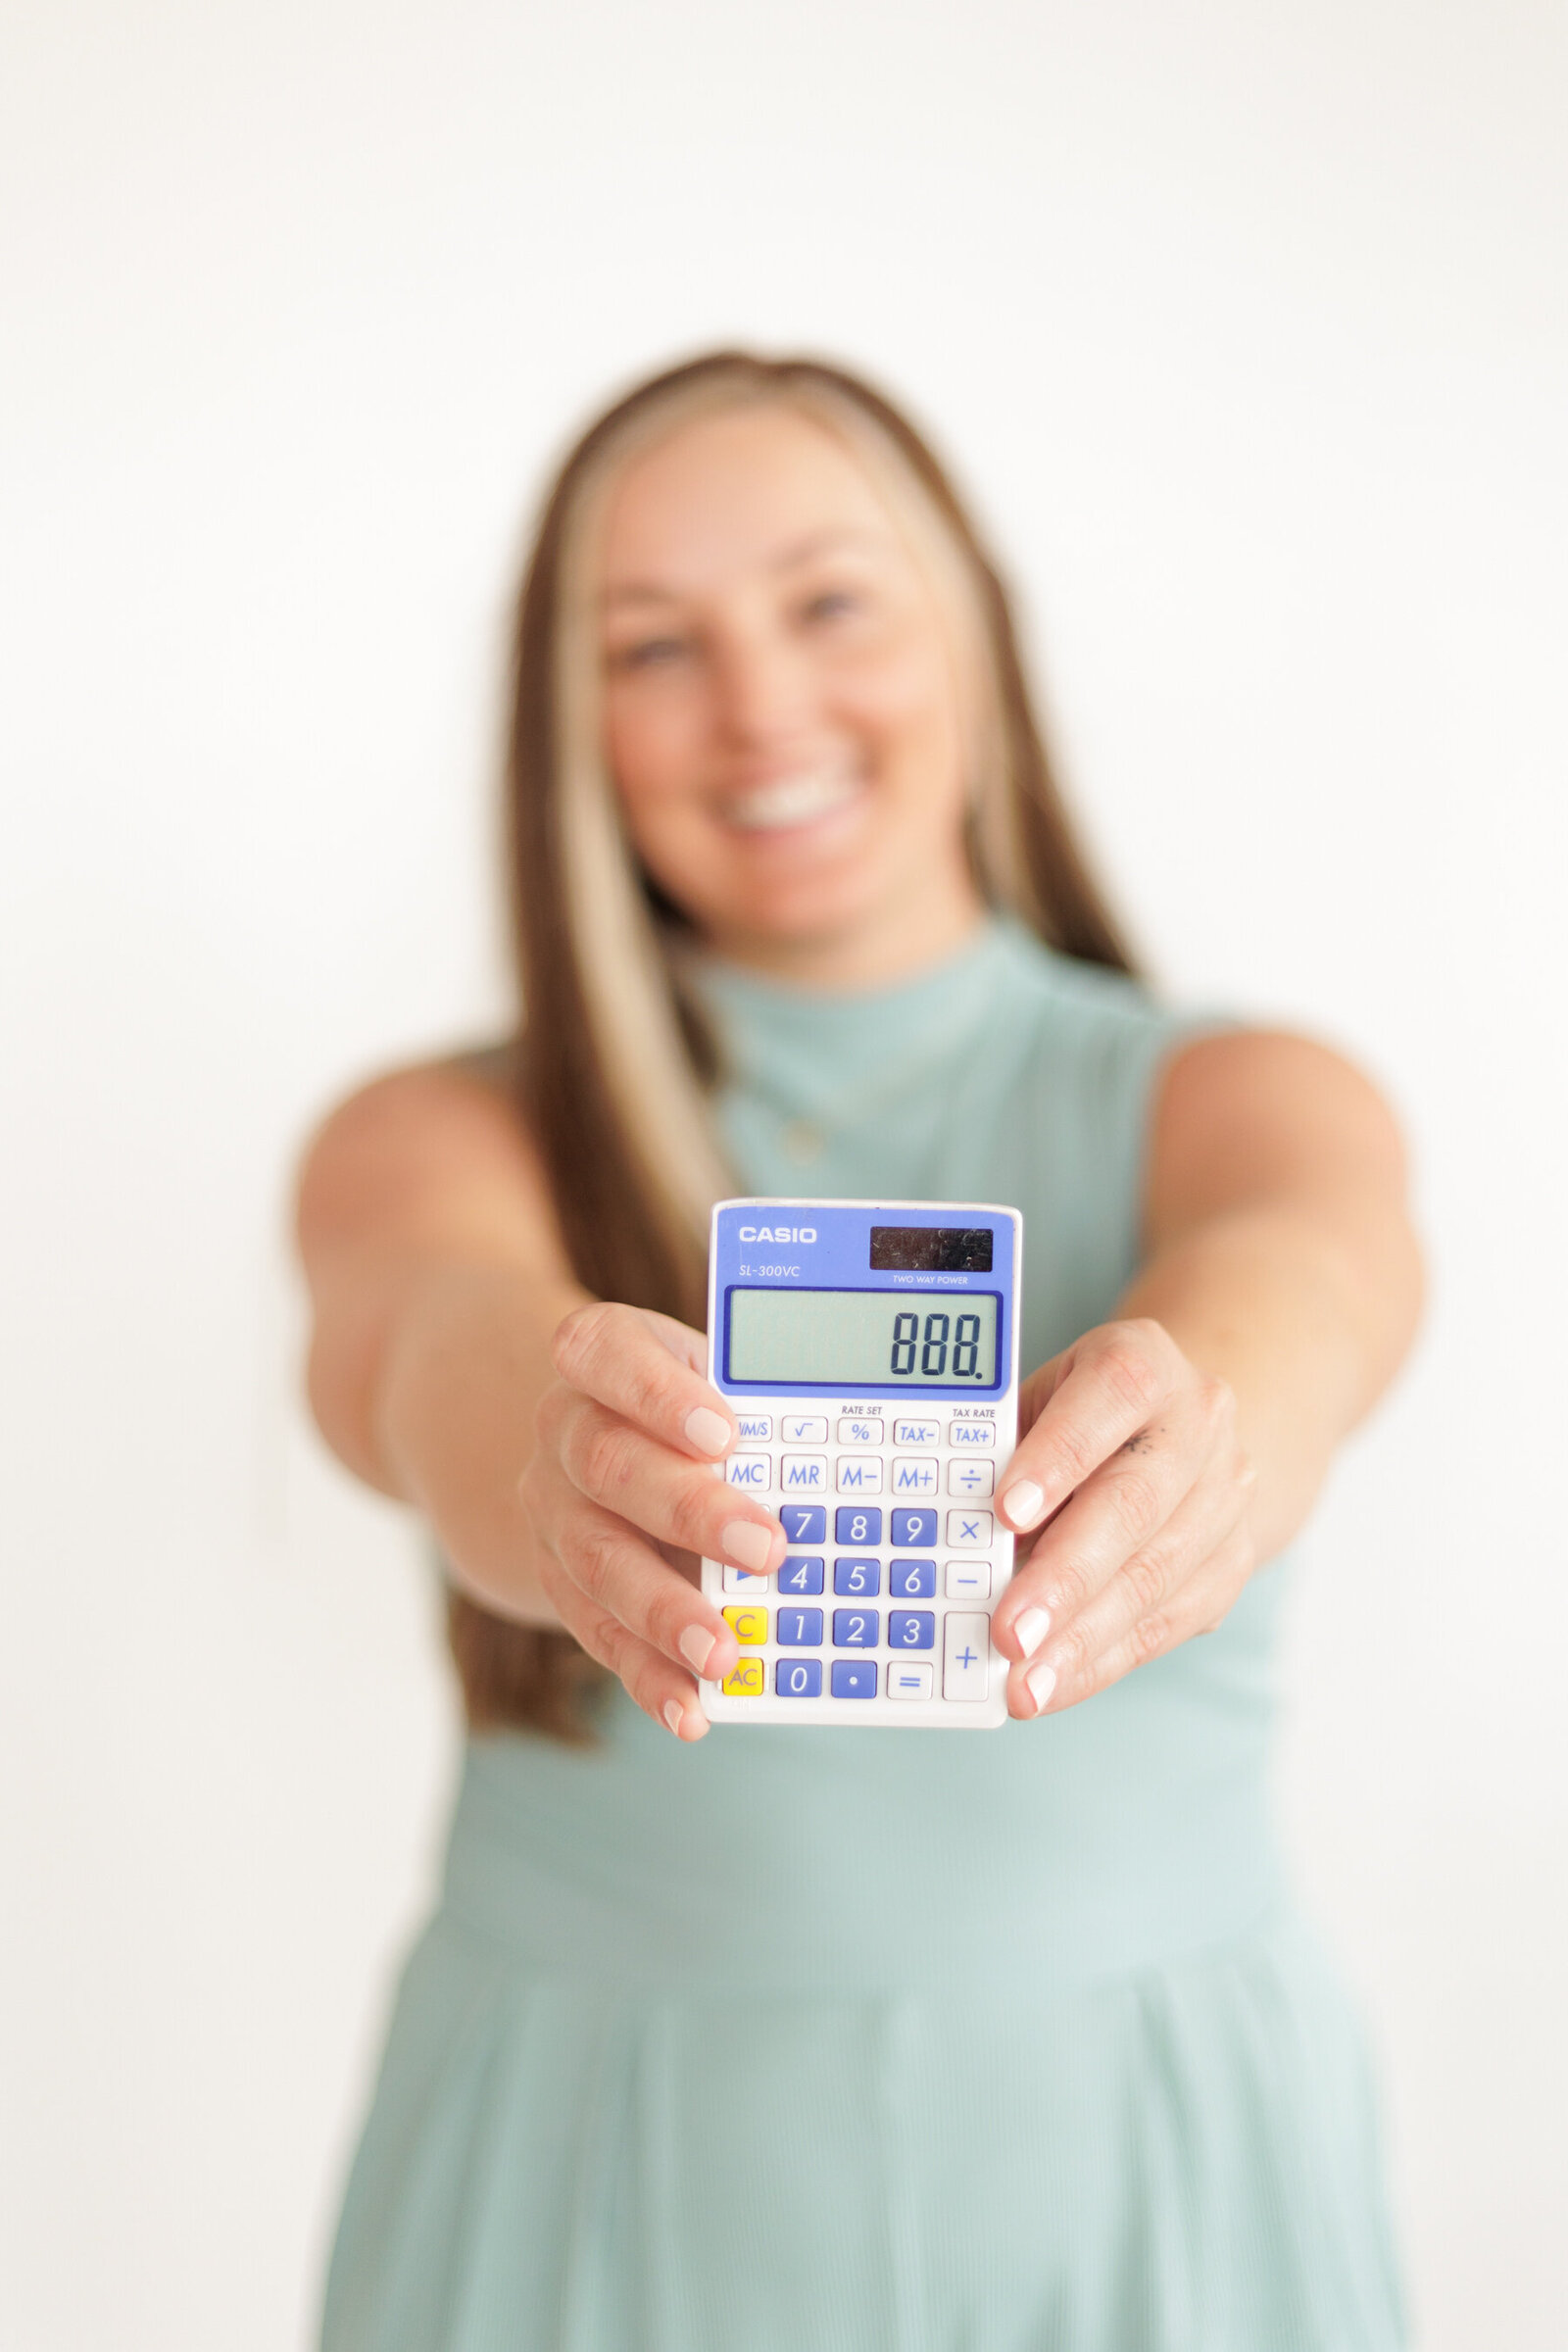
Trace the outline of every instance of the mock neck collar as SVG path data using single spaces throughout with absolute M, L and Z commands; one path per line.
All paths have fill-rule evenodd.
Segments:
M 978 980 L 990 979 L 1014 927 L 1007 918 L 990 912 L 952 950 L 938 960 L 892 980 L 855 987 L 823 987 L 774 978 L 701 950 L 687 956 L 682 966 L 701 1001 L 714 1013 L 761 1023 L 781 1032 L 822 1037 L 842 1031 L 849 1035 L 900 1026 Z

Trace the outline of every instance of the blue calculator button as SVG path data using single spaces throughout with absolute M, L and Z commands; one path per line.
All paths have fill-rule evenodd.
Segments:
M 813 1698 L 822 1695 L 822 1662 L 817 1659 L 779 1659 L 775 1672 L 775 1693 L 781 1697 Z
M 826 1506 L 784 1503 L 777 1514 L 788 1544 L 804 1545 L 826 1541 Z
M 822 1592 L 824 1581 L 824 1560 L 822 1556 L 788 1555 L 778 1573 L 778 1592 L 799 1594 L 818 1594 Z
M 896 1546 L 912 1548 L 935 1544 L 937 1535 L 937 1514 L 934 1509 L 895 1509 L 892 1513 L 892 1542 Z
M 879 1612 L 874 1610 L 844 1609 L 833 1612 L 833 1642 L 836 1647 L 876 1648 L 879 1637 Z
M 835 1516 L 835 1542 L 848 1546 L 875 1545 L 881 1542 L 882 1514 L 881 1509 L 856 1505 L 838 1507 Z
M 780 1607 L 776 1613 L 777 1641 L 780 1646 L 797 1647 L 820 1646 L 823 1639 L 823 1611 L 819 1608 Z
M 831 1673 L 831 1690 L 835 1698 L 874 1699 L 877 1690 L 877 1668 L 874 1661 L 838 1660 L 833 1662 Z
M 889 1611 L 889 1647 L 900 1650 L 925 1650 L 934 1647 L 934 1613 L 926 1611 Z M 784 1612 L 780 1612 L 781 1623 Z
M 834 1565 L 834 1592 L 840 1595 L 875 1596 L 880 1591 L 880 1564 L 877 1558 L 852 1557 L 836 1557 Z
M 936 1561 L 929 1558 L 895 1558 L 889 1564 L 889 1592 L 892 1598 L 934 1598 L 936 1588 Z M 785 1581 L 781 1576 L 781 1590 Z

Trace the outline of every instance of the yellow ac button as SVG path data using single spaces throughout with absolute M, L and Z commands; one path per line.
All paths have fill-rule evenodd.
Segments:
M 765 1684 L 764 1663 L 761 1658 L 742 1656 L 720 1686 L 726 1695 L 760 1696 L 764 1694 Z

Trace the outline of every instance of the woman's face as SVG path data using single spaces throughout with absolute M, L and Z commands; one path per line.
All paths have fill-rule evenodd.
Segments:
M 870 977 L 938 956 L 973 924 L 979 906 L 962 845 L 965 688 L 936 596 L 861 469 L 839 441 L 795 412 L 778 407 L 737 410 L 683 426 L 629 466 L 613 490 L 605 532 L 603 606 L 607 753 L 632 838 L 649 873 L 716 948 L 743 960 L 805 975 Z

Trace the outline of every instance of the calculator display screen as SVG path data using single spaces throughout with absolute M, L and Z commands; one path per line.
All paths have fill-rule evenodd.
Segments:
M 883 1387 L 905 1382 L 919 1388 L 983 1389 L 997 1385 L 998 1297 L 993 1293 L 771 1290 L 736 1288 L 730 1290 L 726 1378 L 735 1383 Z

